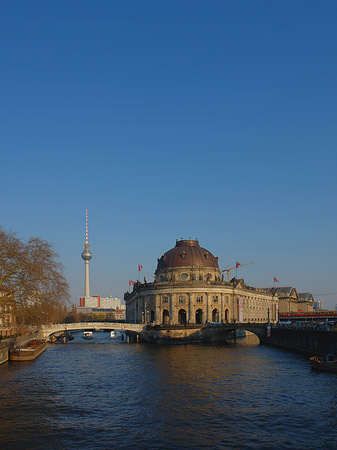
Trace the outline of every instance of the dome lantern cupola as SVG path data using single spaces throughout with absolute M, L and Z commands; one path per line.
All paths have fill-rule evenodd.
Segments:
M 156 276 L 174 272 L 178 274 L 182 270 L 189 272 L 198 271 L 210 271 L 215 275 L 220 275 L 220 272 L 218 264 L 218 257 L 216 257 L 210 252 L 204 248 L 200 247 L 198 239 L 181 239 L 176 241 L 175 247 L 164 253 L 158 260 Z M 163 280 L 168 278 L 162 276 L 161 279 Z

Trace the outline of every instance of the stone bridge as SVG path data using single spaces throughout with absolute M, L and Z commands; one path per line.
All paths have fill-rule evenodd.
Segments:
M 54 334 L 58 335 L 66 331 L 111 330 L 122 330 L 128 332 L 133 335 L 139 334 L 142 340 L 152 342 L 155 340 L 153 336 L 160 334 L 167 336 L 172 343 L 176 340 L 175 337 L 182 336 L 186 337 L 188 341 L 194 341 L 194 339 L 204 341 L 211 341 L 225 339 L 229 332 L 236 330 L 245 330 L 250 331 L 259 337 L 261 343 L 266 342 L 266 337 L 267 324 L 263 323 L 259 324 L 251 323 L 207 324 L 195 325 L 171 325 L 167 326 L 163 325 L 156 326 L 142 324 L 105 322 L 82 322 L 80 323 L 68 323 L 47 325 L 41 326 L 41 337 L 45 339 Z
M 67 323 L 59 324 L 45 325 L 41 326 L 41 338 L 45 339 L 54 334 L 59 334 L 66 331 L 74 331 L 113 330 L 117 330 L 130 331 L 136 333 L 140 333 L 145 326 L 142 324 L 117 323 L 101 322 L 82 322 L 80 323 Z

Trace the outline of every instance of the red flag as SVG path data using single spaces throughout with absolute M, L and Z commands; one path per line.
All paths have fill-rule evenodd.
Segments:
M 236 268 L 240 267 L 242 265 L 238 262 L 236 262 Z
M 275 276 L 274 278 L 274 282 L 278 283 L 279 281 Z
M 134 281 L 130 280 L 129 283 L 130 286 L 134 285 Z
M 141 271 L 143 267 L 140 263 L 138 266 L 138 270 Z

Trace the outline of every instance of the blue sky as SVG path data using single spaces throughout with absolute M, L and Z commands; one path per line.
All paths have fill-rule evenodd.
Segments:
M 52 242 L 64 266 L 74 304 L 84 291 L 84 264 L 80 256 L 85 236 L 85 207 L 89 215 L 89 239 L 93 256 L 90 266 L 91 294 L 121 296 L 128 288 L 128 280 L 137 278 L 137 264 L 143 264 L 142 276 L 152 281 L 158 257 L 174 245 L 176 238 L 198 237 L 200 244 L 219 257 L 220 267 L 254 261 L 237 273 L 253 286 L 271 286 L 275 275 L 283 284 L 316 294 L 337 292 L 336 138 L 337 72 L 337 3 L 333 1 L 145 1 L 59 1 L 4 1 L 0 6 L 0 94 L 2 210 L 0 225 L 24 239 L 37 236 Z M 317 297 L 330 309 L 337 304 L 337 295 Z

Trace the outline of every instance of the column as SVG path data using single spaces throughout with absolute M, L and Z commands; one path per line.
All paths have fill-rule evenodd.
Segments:
M 161 310 L 161 295 L 154 295 L 154 303 L 155 319 L 154 323 L 157 325 L 158 324 L 160 324 Z
M 220 299 L 220 321 L 222 324 L 224 319 L 223 315 L 224 305 L 223 299 L 223 295 L 221 292 Z
M 190 322 L 190 316 L 191 312 L 190 307 L 190 293 L 187 293 L 187 324 L 191 323 Z
M 146 297 L 143 301 L 143 323 L 146 324 L 147 324 L 147 302 Z
M 172 308 L 173 294 L 169 294 L 169 320 L 170 318 L 169 322 L 171 325 L 173 321 L 172 312 Z

